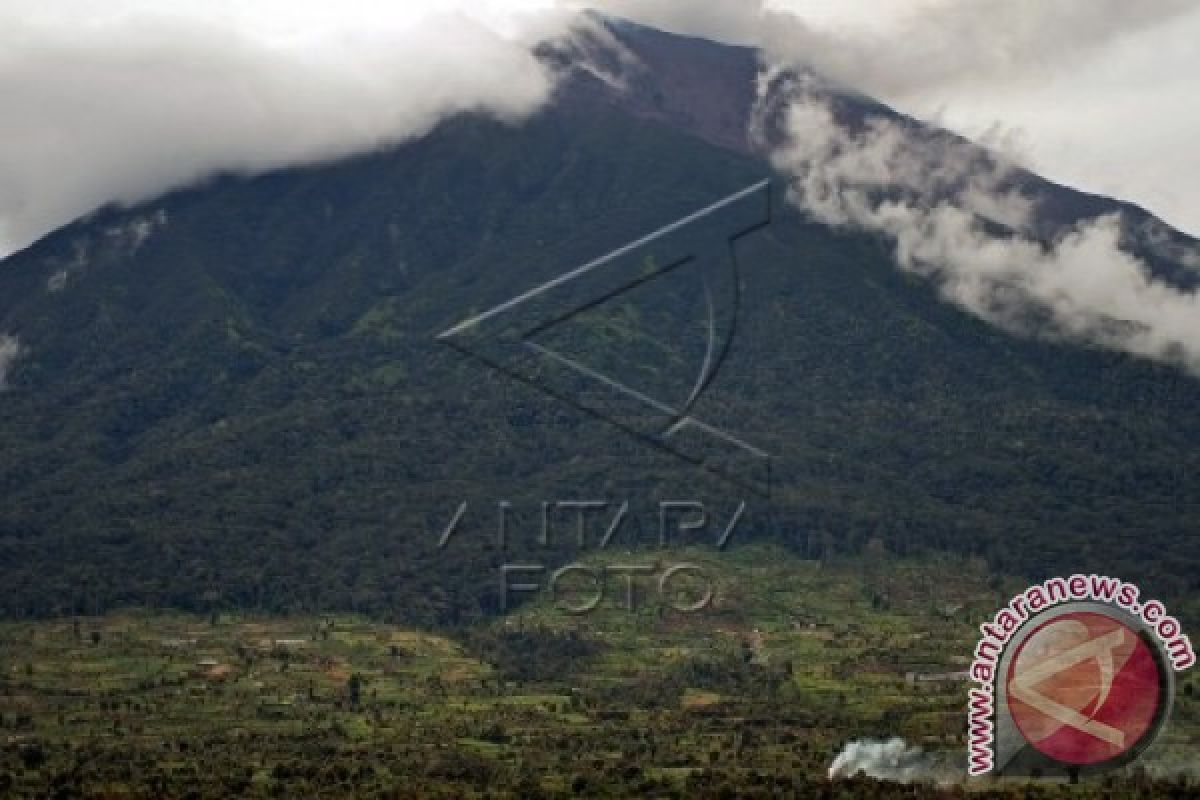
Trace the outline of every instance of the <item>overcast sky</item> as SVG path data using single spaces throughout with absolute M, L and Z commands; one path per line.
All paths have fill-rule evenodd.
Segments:
M 135 202 L 222 170 L 256 171 L 329 159 L 422 134 L 446 114 L 479 108 L 516 120 L 547 99 L 552 80 L 528 54 L 523 43 L 564 27 L 563 0 L 338 0 L 105 0 L 0 0 L 0 253 L 11 251 L 106 201 Z M 645 22 L 732 41 L 766 45 L 779 56 L 812 65 L 915 116 L 937 120 L 970 136 L 996 139 L 996 129 L 1029 167 L 1061 182 L 1139 202 L 1185 231 L 1200 232 L 1200 0 L 767 0 L 767 8 L 749 0 L 599 0 L 595 4 Z

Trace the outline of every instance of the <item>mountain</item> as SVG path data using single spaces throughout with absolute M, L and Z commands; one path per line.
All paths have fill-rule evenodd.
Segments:
M 1084 569 L 1148 580 L 1165 597 L 1196 596 L 1200 548 L 1193 531 L 1200 511 L 1200 382 L 1172 368 L 1105 351 L 1012 337 L 940 301 L 934 286 L 896 270 L 884 241 L 815 225 L 777 197 L 771 226 L 740 241 L 741 315 L 729 357 L 695 410 L 699 417 L 772 454 L 771 497 L 686 463 L 438 341 L 446 329 L 771 175 L 769 164 L 744 136 L 758 72 L 755 53 L 609 20 L 604 30 L 643 64 L 622 83 L 611 80 L 612 52 L 604 37 L 544 45 L 541 56 L 572 70 L 549 107 L 517 126 L 479 115 L 455 116 L 418 141 L 345 161 L 249 178 L 226 176 L 132 209 L 100 209 L 0 264 L 0 331 L 20 342 L 0 400 L 0 614 L 88 613 L 125 605 L 355 610 L 421 624 L 455 623 L 500 609 L 500 564 L 515 562 L 561 563 L 573 549 L 566 535 L 538 543 L 542 503 L 628 500 L 634 535 L 654 541 L 661 500 L 704 502 L 716 524 L 747 504 L 737 536 L 775 539 L 807 555 L 854 551 L 877 539 L 898 553 L 952 550 L 985 556 L 997 569 L 1031 575 Z M 557 347 L 663 387 L 688 374 L 702 336 L 678 321 L 691 319 L 702 285 L 683 269 L 554 330 Z M 1185 284 L 1193 273 L 1171 259 L 1173 248 L 1193 243 L 1138 209 L 1024 176 L 1045 197 L 1049 227 L 1110 210 L 1125 211 L 1128 240 L 1163 274 Z M 890 113 L 866 98 L 840 92 L 834 99 L 846 114 Z M 443 548 L 438 540 L 466 501 L 459 530 Z M 508 513 L 508 546 L 497 544 L 498 514 Z M 679 329 L 675 346 L 656 334 Z

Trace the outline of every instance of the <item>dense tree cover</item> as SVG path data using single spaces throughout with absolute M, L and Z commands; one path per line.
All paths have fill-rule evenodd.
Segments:
M 332 747 L 300 740 L 280 742 L 246 742 L 249 747 L 276 746 L 281 761 L 265 778 L 256 781 L 233 749 L 206 749 L 185 754 L 196 766 L 172 769 L 156 754 L 116 751 L 86 746 L 68 755 L 56 769 L 46 771 L 38 793 L 14 794 L 11 790 L 25 768 L 18 761 L 5 759 L 0 774 L 0 796 L 35 796 L 68 799 L 90 797 L 167 798 L 214 798 L 347 797 L 404 800 L 411 798 L 544 798 L 649 796 L 667 798 L 773 798 L 782 796 L 834 800 L 929 797 L 941 800 L 1051 800 L 1090 797 L 1136 800 L 1196 798 L 1200 790 L 1186 782 L 1157 780 L 1147 777 L 1114 779 L 1102 787 L 1036 784 L 987 789 L 910 785 L 859 778 L 831 781 L 809 776 L 791 766 L 754 770 L 721 765 L 696 767 L 681 785 L 647 774 L 632 763 L 625 769 L 597 768 L 578 758 L 568 780 L 549 779 L 538 766 L 515 772 L 497 771 L 467 753 L 449 751 L 431 756 L 419 755 L 402 747 Z
M 602 643 L 581 635 L 574 631 L 565 632 L 526 630 L 491 631 L 473 631 L 467 643 L 481 658 L 494 665 L 503 678 L 518 681 L 557 681 L 566 680 L 586 669 L 589 664 L 604 648 Z

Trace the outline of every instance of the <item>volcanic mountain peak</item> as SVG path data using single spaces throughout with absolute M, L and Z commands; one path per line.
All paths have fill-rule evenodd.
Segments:
M 223 602 L 270 608 L 355 608 L 426 622 L 459 620 L 499 609 L 492 572 L 504 555 L 487 546 L 438 553 L 436 534 L 465 499 L 494 508 L 498 498 L 532 509 L 551 498 L 627 498 L 649 509 L 661 498 L 697 496 L 738 508 L 737 487 L 628 438 L 608 424 L 438 344 L 436 334 L 772 175 L 772 165 L 746 145 L 760 67 L 755 51 L 611 23 L 588 39 L 544 45 L 539 52 L 564 68 L 586 56 L 590 68 L 570 71 L 549 106 L 517 126 L 474 113 L 455 116 L 418 141 L 333 164 L 216 180 L 133 209 L 108 208 L 68 226 L 0 264 L 0 346 L 7 355 L 1 407 L 0 610 L 13 614 L 83 613 L 145 601 L 205 609 L 217 585 Z M 766 448 L 774 457 L 775 489 L 770 505 L 750 510 L 739 535 L 773 538 L 799 549 L 827 533 L 850 551 L 886 529 L 901 553 L 952 548 L 987 556 L 1007 571 L 1098 569 L 1135 578 L 1153 573 L 1166 595 L 1200 575 L 1200 546 L 1178 509 L 1200 505 L 1200 384 L 1177 369 L 1121 354 L 1012 336 L 940 300 L 935 283 L 896 269 L 892 253 L 876 236 L 831 229 L 780 202 L 770 228 L 738 245 L 742 287 L 736 338 L 696 417 Z M 616 298 L 615 307 L 558 329 L 556 347 L 590 366 L 617 352 L 639 380 L 661 381 L 681 359 L 677 342 L 651 333 L 682 330 L 704 288 L 681 269 L 663 293 Z M 1063 221 L 1123 206 L 1029 178 L 1049 218 Z M 1156 247 L 1174 247 L 1175 234 L 1150 226 Z M 839 101 L 866 114 L 879 109 L 847 93 Z

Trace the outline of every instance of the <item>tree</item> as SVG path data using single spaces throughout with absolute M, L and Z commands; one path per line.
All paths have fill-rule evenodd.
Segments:
M 363 677 L 358 673 L 353 673 L 348 680 L 347 687 L 349 702 L 352 709 L 358 710 L 360 706 L 363 683 Z

